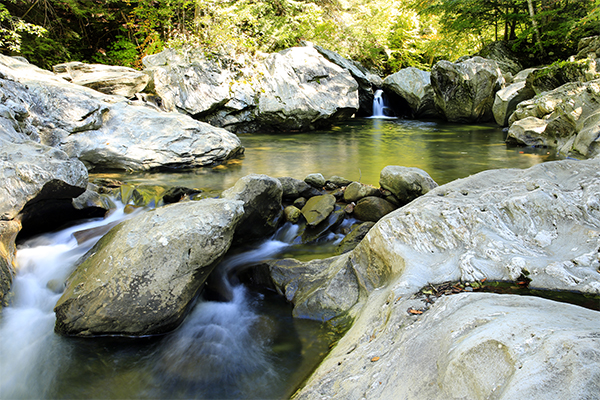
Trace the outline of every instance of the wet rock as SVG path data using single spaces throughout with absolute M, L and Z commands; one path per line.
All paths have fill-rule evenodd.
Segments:
M 288 222 L 294 223 L 298 222 L 298 221 L 302 215 L 301 210 L 296 207 L 292 205 L 291 206 L 285 207 L 283 213 L 284 211 L 285 220 Z
M 296 199 L 300 197 L 305 197 L 309 198 L 315 196 L 323 194 L 322 192 L 316 189 L 304 181 L 297 179 L 289 177 L 284 177 L 282 178 L 278 178 L 282 185 L 283 195 L 283 199 L 292 200 Z
M 306 225 L 303 230 L 301 228 L 299 232 L 301 236 L 301 243 L 314 243 L 326 236 L 336 228 L 344 221 L 346 214 L 344 210 L 339 207 L 335 207 L 333 211 L 321 222 L 315 225 Z
M 170 188 L 165 191 L 162 197 L 163 202 L 166 204 L 176 203 L 180 201 L 185 198 L 189 198 L 197 194 L 202 193 L 202 190 L 198 189 L 191 188 L 179 186 L 175 186 Z
M 376 222 L 384 216 L 397 209 L 396 206 L 379 197 L 369 196 L 361 199 L 354 208 L 353 216 L 362 221 L 369 221 Z
M 55 331 L 61 334 L 82 336 L 99 335 L 115 335 L 138 336 L 163 333 L 172 330 L 182 321 L 190 304 L 219 259 L 227 251 L 232 241 L 234 232 L 244 213 L 243 202 L 221 199 L 207 199 L 199 201 L 174 204 L 141 214 L 116 226 L 98 242 L 67 280 L 67 288 L 55 306 L 56 320 Z
M 327 195 L 316 196 L 309 199 L 301 211 L 309 226 L 315 226 L 322 222 L 330 215 L 334 208 L 336 201 L 335 197 L 332 195 L 327 194 Z
M 351 182 L 346 188 L 343 195 L 343 200 L 346 202 L 356 202 L 361 199 L 368 196 L 376 196 L 379 194 L 379 190 L 373 186 L 362 184 L 358 182 Z
M 293 205 L 298 208 L 301 209 L 306 205 L 307 199 L 303 197 L 300 197 L 295 200 L 294 199 Z
M 358 244 L 366 235 L 369 231 L 375 224 L 375 222 L 369 221 L 358 224 L 353 228 L 349 234 L 345 236 L 336 249 L 336 254 L 342 254 L 350 251 L 355 248 Z
M 232 188 L 228 189 L 222 193 L 221 197 L 225 199 L 234 200 L 241 200 L 244 204 L 244 214 L 236 231 L 236 241 L 248 241 L 260 239 L 275 232 L 278 225 L 279 220 L 282 215 L 282 186 L 279 180 L 264 175 L 254 174 L 250 174 L 238 180 Z
M 324 187 L 326 182 L 326 181 L 323 175 L 319 173 L 313 173 L 315 174 L 310 174 L 305 177 L 304 181 L 308 184 L 315 188 L 320 189 Z
M 53 66 L 53 71 L 64 79 L 72 83 L 88 87 L 106 94 L 124 96 L 131 99 L 135 94 L 144 90 L 149 81 L 149 76 L 132 68 L 117 66 L 111 66 L 99 64 L 88 64 L 74 61 Z
M 474 57 L 461 62 L 453 63 L 446 61 L 441 61 L 435 64 L 431 72 L 431 84 L 435 93 L 435 105 L 448 121 L 455 122 L 484 122 L 493 120 L 492 109 L 495 93 L 504 87 L 505 81 L 499 68 L 495 61 L 478 57 Z
M 337 188 L 339 188 L 347 186 L 352 183 L 352 181 L 343 177 L 337 176 L 330 176 L 326 181 L 326 186 L 327 184 L 331 184 L 333 185 L 332 189 Z
M 380 172 L 380 184 L 382 188 L 390 191 L 401 203 L 405 204 L 426 193 L 438 186 L 426 172 L 417 168 L 397 166 L 387 166 Z
M 8 294 L 12 286 L 12 280 L 16 271 L 16 248 L 15 241 L 21 227 L 19 221 L 0 221 L 0 309 L 8 304 Z

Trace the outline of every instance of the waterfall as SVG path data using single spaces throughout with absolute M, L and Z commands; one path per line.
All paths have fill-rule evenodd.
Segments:
M 391 109 L 387 106 L 386 101 L 383 90 L 379 89 L 374 93 L 373 106 L 373 115 L 369 118 L 396 118 L 389 115 L 392 114 Z

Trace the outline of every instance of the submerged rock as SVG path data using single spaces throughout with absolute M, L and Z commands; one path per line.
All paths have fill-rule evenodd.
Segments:
M 431 72 L 431 84 L 435 92 L 435 105 L 449 122 L 487 122 L 493 119 L 492 109 L 495 93 L 504 87 L 505 81 L 499 68 L 495 61 L 478 57 L 474 57 L 461 62 L 453 63 L 446 61 L 441 61 L 435 64 Z
M 174 329 L 182 320 L 189 306 L 219 259 L 228 250 L 233 238 L 234 231 L 241 219 L 244 211 L 242 202 L 222 199 L 207 199 L 199 201 L 173 204 L 140 215 L 116 226 L 98 242 L 67 280 L 67 288 L 55 306 L 56 320 L 55 332 L 75 336 L 108 335 L 140 336 L 163 333 Z

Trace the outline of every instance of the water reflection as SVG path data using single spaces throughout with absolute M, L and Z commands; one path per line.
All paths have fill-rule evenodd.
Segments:
M 502 129 L 494 125 L 463 125 L 428 121 L 377 119 L 355 119 L 338 125 L 329 130 L 304 133 L 250 134 L 239 136 L 246 149 L 245 156 L 214 168 L 205 168 L 174 173 L 146 173 L 126 175 L 114 173 L 113 177 L 125 179 L 132 183 L 147 183 L 207 188 L 221 190 L 233 186 L 238 179 L 250 173 L 265 174 L 276 177 L 289 176 L 302 179 L 309 173 L 321 172 L 325 177 L 336 175 L 369 184 L 378 185 L 380 171 L 387 165 L 398 165 L 421 168 L 429 173 L 436 182 L 442 184 L 486 170 L 500 168 L 527 168 L 536 164 L 558 158 L 551 149 L 536 149 L 535 153 L 528 149 L 507 147 Z

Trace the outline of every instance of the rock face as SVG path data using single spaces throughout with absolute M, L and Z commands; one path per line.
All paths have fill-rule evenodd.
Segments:
M 435 305 L 422 316 L 417 317 L 406 312 L 408 301 L 395 299 L 392 292 L 386 291 L 385 295 L 379 295 L 356 323 L 368 328 L 364 331 L 352 329 L 340 341 L 294 399 L 328 398 L 333 399 L 440 399 L 457 398 L 480 399 L 540 399 L 565 397 L 570 398 L 595 398 L 597 393 L 600 347 L 600 340 L 597 334 L 599 313 L 578 307 L 538 298 L 477 293 L 448 296 L 437 301 Z
M 21 227 L 18 221 L 4 221 L 0 220 L 0 308 L 7 305 L 7 300 L 6 296 L 11 288 L 12 280 L 16 271 L 16 247 L 15 243 L 16 237 Z
M 359 109 L 357 115 L 360 116 L 371 116 L 373 113 L 373 102 L 375 89 L 383 87 L 384 81 L 378 76 L 369 71 L 360 64 L 347 59 L 332 51 L 319 46 L 314 46 L 316 50 L 328 60 L 342 68 L 348 70 L 352 76 L 357 82 L 359 86 Z
M 135 94 L 143 91 L 149 81 L 149 76 L 141 72 L 131 68 L 116 66 L 110 66 L 99 64 L 87 64 L 79 62 L 70 62 L 53 66 L 53 71 L 67 81 L 80 85 L 88 87 L 106 94 L 124 96 L 128 98 L 133 98 Z
M 480 56 L 484 58 L 496 61 L 501 71 L 505 74 L 515 75 L 520 72 L 523 68 L 516 55 L 509 47 L 508 43 L 504 41 L 495 41 L 485 46 L 478 54 Z
M 441 117 L 435 107 L 434 98 L 434 91 L 431 85 L 431 76 L 430 72 L 420 70 L 414 67 L 410 67 L 401 70 L 389 76 L 384 79 L 384 89 L 388 92 L 394 93 L 406 101 L 410 108 L 412 117 L 415 118 L 437 118 Z
M 597 63 L 595 59 L 585 59 L 576 61 L 565 61 L 553 64 L 547 67 L 536 69 L 527 77 L 527 86 L 533 90 L 537 95 L 547 91 L 550 91 L 570 82 L 586 82 L 600 78 L 600 72 L 597 71 Z
M 594 156 L 600 152 L 597 141 L 598 137 L 598 131 L 597 116 L 600 111 L 600 79 L 584 83 L 578 82 L 568 83 L 554 90 L 532 99 L 519 104 L 509 120 L 510 127 L 507 142 L 528 145 L 538 145 L 556 147 L 560 153 L 567 154 L 574 152 L 590 157 Z
M 406 312 L 417 304 L 411 296 L 426 285 L 450 281 L 502 280 L 531 279 L 530 287 L 565 290 L 600 294 L 599 253 L 600 245 L 600 159 L 585 161 L 568 160 L 541 164 L 526 170 L 502 170 L 488 171 L 441 186 L 381 219 L 353 251 L 338 257 L 306 263 L 288 266 L 282 285 L 287 296 L 301 305 L 297 315 L 336 318 L 355 317 L 354 324 L 294 398 L 447 398 L 457 394 L 465 398 L 547 398 L 548 394 L 575 393 L 575 397 L 585 398 L 598 379 L 599 313 L 545 300 L 486 294 L 467 294 L 441 299 L 420 317 Z M 335 304 L 329 294 L 339 287 L 345 288 Z M 563 356 L 547 358 L 555 352 Z
M 118 225 L 102 238 L 68 279 L 66 290 L 55 306 L 56 320 L 55 330 L 61 334 L 82 336 L 97 335 L 115 335 L 138 336 L 163 333 L 173 329 L 181 322 L 189 305 L 221 256 L 226 252 L 232 242 L 234 231 L 244 212 L 242 202 L 222 199 L 209 199 L 199 201 L 173 204 L 143 214 Z
M 228 131 L 204 124 L 178 113 L 165 113 L 148 106 L 131 102 L 120 96 L 109 96 L 88 88 L 70 83 L 48 72 L 5 56 L 0 56 L 0 82 L 3 88 L 3 97 L 13 103 L 18 120 L 14 121 L 30 139 L 62 150 L 70 157 L 79 157 L 91 169 L 103 169 L 147 170 L 155 168 L 209 165 L 234 156 L 241 151 L 240 140 Z
M 239 179 L 233 187 L 223 192 L 221 197 L 230 200 L 238 200 L 243 202 L 244 214 L 239 224 L 240 225 L 236 232 L 236 241 L 246 242 L 265 237 L 275 232 L 282 214 L 282 186 L 279 180 L 264 175 L 252 174 Z
M 504 87 L 505 80 L 495 61 L 490 60 L 479 57 L 475 57 L 456 63 L 441 61 L 434 65 L 431 72 L 431 84 L 435 93 L 435 105 L 448 121 L 455 122 L 485 122 L 493 119 L 492 107 L 495 93 Z
M 535 96 L 535 92 L 527 86 L 525 81 L 519 81 L 521 82 L 514 83 L 496 92 L 493 107 L 494 118 L 497 124 L 501 126 L 507 126 L 510 117 L 516 108 L 518 104 Z
M 578 51 L 577 58 L 581 59 L 584 58 L 588 58 L 590 54 L 594 54 L 592 58 L 596 58 L 600 53 L 600 36 L 594 36 L 581 39 L 578 45 Z
M 192 51 L 183 54 L 171 50 L 145 58 L 144 63 L 152 79 L 150 86 L 163 100 L 168 109 L 177 109 L 217 126 L 224 127 L 232 131 L 251 131 L 259 128 L 279 130 L 308 130 L 352 115 L 359 109 L 358 85 L 347 70 L 332 63 L 319 54 L 314 47 L 298 47 L 250 60 L 243 59 L 235 60 L 225 58 L 211 59 Z

